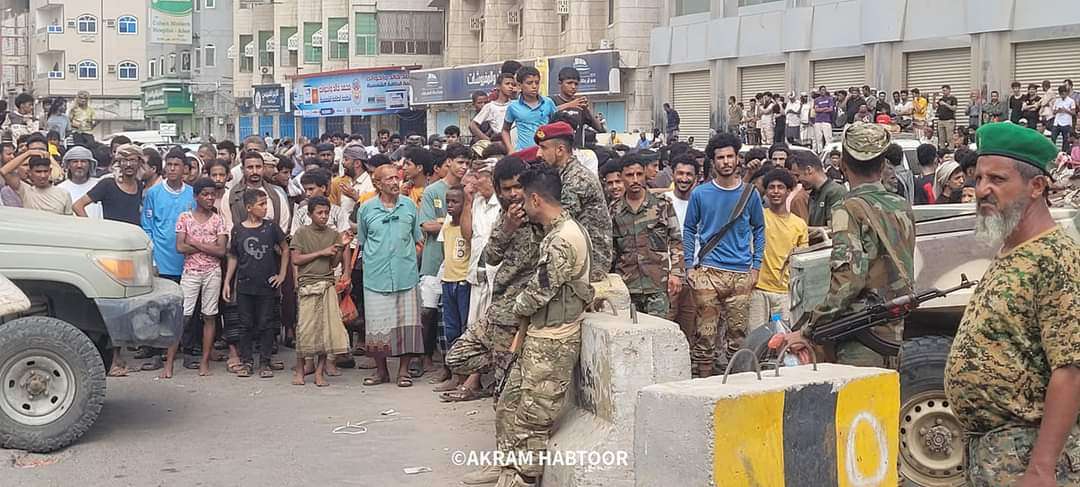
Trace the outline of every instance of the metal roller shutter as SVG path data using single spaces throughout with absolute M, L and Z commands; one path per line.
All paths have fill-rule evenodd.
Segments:
M 971 78 L 971 58 L 970 49 L 966 48 L 945 50 L 917 52 L 911 52 L 906 55 L 906 89 L 918 88 L 921 92 L 931 103 L 931 113 L 933 113 L 934 94 L 940 92 L 941 86 L 947 84 L 951 86 L 951 95 L 958 99 L 957 120 L 964 120 L 964 113 L 970 100 Z
M 758 93 L 767 92 L 786 94 L 787 88 L 784 64 L 744 67 L 739 69 L 740 95 L 740 100 L 745 104 Z
M 812 71 L 812 88 L 816 89 L 824 84 L 830 92 L 841 88 L 846 89 L 852 86 L 861 86 L 866 84 L 865 67 L 865 57 L 855 57 L 817 60 L 813 62 Z
M 708 142 L 710 123 L 710 100 L 712 99 L 710 85 L 710 72 L 705 71 L 672 74 L 672 107 L 678 112 L 680 119 L 679 139 L 684 142 L 690 137 L 694 137 L 696 146 L 702 147 Z
M 1074 54 L 1080 52 L 1080 38 L 1020 43 L 1014 45 L 1014 80 L 1019 82 L 1025 87 L 1032 83 L 1040 84 L 1044 80 L 1050 80 L 1054 91 L 1066 79 L 1071 79 L 1076 83 L 1080 83 L 1080 57 Z M 1073 55 L 1064 55 L 1064 53 L 1073 53 Z

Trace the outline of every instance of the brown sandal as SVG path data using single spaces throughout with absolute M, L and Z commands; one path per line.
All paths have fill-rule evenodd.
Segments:
M 251 377 L 252 373 L 252 368 L 247 365 L 241 365 L 235 374 L 239 377 L 248 378 L 246 377 Z
M 445 402 L 467 402 L 482 399 L 491 396 L 488 392 L 482 389 L 473 389 L 462 386 L 455 390 L 440 394 L 440 401 Z

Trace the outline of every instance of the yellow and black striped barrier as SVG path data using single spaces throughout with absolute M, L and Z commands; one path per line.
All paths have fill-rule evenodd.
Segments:
M 809 366 L 782 368 L 779 378 L 770 370 L 759 381 L 752 372 L 730 376 L 726 384 L 718 377 L 648 386 L 639 395 L 635 426 L 636 486 L 660 486 L 861 487 L 898 485 L 897 460 L 899 436 L 899 376 L 891 370 L 822 364 L 816 372 Z

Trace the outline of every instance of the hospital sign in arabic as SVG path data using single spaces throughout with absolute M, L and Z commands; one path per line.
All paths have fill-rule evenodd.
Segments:
M 409 72 L 403 68 L 394 70 L 359 71 L 294 79 L 292 89 L 295 108 L 305 117 L 321 117 L 358 115 L 365 116 L 396 113 L 409 108 Z

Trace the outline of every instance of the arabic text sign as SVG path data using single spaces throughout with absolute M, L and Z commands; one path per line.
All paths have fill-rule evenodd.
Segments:
M 149 42 L 165 44 L 183 44 L 188 45 L 192 44 L 192 0 L 152 0 L 150 7 L 150 33 Z
M 368 71 L 295 79 L 292 86 L 294 107 L 305 117 L 319 117 L 361 115 L 376 115 L 399 112 L 409 107 L 409 72 L 403 69 Z
M 254 110 L 261 112 L 287 112 L 287 106 L 284 87 L 280 85 L 263 85 L 261 86 L 254 86 L 253 103 Z

